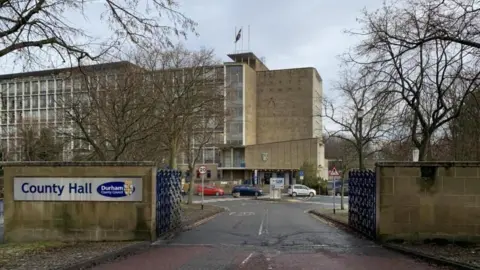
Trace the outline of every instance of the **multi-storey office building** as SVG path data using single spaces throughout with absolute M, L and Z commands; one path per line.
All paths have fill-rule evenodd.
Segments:
M 293 179 L 301 166 L 306 162 L 315 164 L 318 169 L 318 175 L 326 179 L 328 174 L 328 169 L 325 163 L 323 144 L 321 140 L 322 124 L 321 114 L 322 106 L 322 79 L 315 68 L 302 68 L 275 70 L 269 70 L 255 54 L 249 52 L 228 55 L 233 60 L 224 64 L 225 108 L 229 113 L 224 125 L 223 143 L 216 145 L 219 149 L 213 154 L 208 150 L 206 156 L 214 155 L 214 162 L 210 163 L 211 159 L 205 159 L 202 163 L 206 165 L 209 171 L 206 177 L 215 180 L 219 178 L 225 180 L 239 180 L 250 179 L 256 169 L 258 179 L 267 179 L 273 176 L 283 176 L 287 179 Z
M 258 172 L 259 179 L 280 175 L 284 175 L 287 179 L 292 179 L 304 162 L 314 163 L 318 168 L 318 175 L 326 178 L 328 170 L 325 165 L 323 145 L 321 141 L 321 113 L 322 81 L 317 71 L 313 68 L 303 68 L 276 70 L 270 70 L 252 53 L 229 54 L 232 61 L 218 67 L 210 67 L 223 88 L 225 97 L 224 108 L 227 113 L 223 127 L 217 131 L 211 144 L 204 146 L 198 165 L 203 164 L 208 168 L 207 179 L 237 180 L 250 179 L 254 171 Z M 72 69 L 58 69 L 15 74 L 0 75 L 0 113 L 0 135 L 5 159 L 12 160 L 21 159 L 19 127 L 26 123 L 39 126 L 72 126 L 74 123 L 66 123 L 63 114 L 64 109 L 56 102 L 59 98 L 72 97 L 82 90 L 82 81 L 72 76 Z M 87 66 L 88 71 L 98 74 L 106 70 L 114 70 L 131 64 L 127 62 Z M 79 141 L 72 141 L 64 150 L 63 159 L 72 159 L 75 149 L 88 148 Z M 186 156 L 181 154 L 178 161 L 180 169 L 186 170 Z

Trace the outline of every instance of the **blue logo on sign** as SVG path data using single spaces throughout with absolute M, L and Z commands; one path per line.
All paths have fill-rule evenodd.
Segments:
M 128 180 L 124 181 L 119 181 L 109 182 L 102 184 L 98 186 L 97 191 L 100 195 L 113 198 L 124 197 L 132 195 L 135 191 L 135 188 L 132 181 L 131 180 Z

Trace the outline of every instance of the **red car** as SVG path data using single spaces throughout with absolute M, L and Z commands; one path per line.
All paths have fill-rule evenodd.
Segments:
M 201 195 L 203 191 L 205 197 L 206 196 L 222 196 L 224 195 L 224 191 L 223 189 L 212 186 L 205 186 L 203 190 L 202 189 L 202 185 L 198 185 L 196 189 L 196 194 Z

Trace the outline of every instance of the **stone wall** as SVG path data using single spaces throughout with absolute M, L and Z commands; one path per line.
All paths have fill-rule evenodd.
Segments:
M 148 240 L 155 238 L 155 189 L 156 169 L 152 163 L 144 162 L 139 163 L 127 162 L 71 162 L 65 163 L 43 162 L 20 162 L 18 163 L 4 163 L 5 195 L 4 201 L 5 211 L 4 239 L 8 242 L 12 242 L 52 240 L 71 241 Z M 72 201 L 14 201 L 13 193 L 14 185 L 14 177 L 22 177 L 141 177 L 143 182 L 143 200 L 139 202 Z
M 377 228 L 380 238 L 385 240 L 399 238 L 403 239 L 418 240 L 432 238 L 441 238 L 468 241 L 480 241 L 480 162 L 446 162 L 442 163 L 420 162 L 386 162 L 377 164 Z

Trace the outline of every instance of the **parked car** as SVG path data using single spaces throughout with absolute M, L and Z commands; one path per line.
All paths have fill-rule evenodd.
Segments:
M 196 193 L 197 195 L 201 195 L 203 191 L 203 195 L 206 196 L 223 196 L 224 194 L 224 190 L 220 188 L 213 186 L 204 186 L 204 188 L 203 189 L 201 185 L 198 185 L 196 189 Z
M 348 184 L 345 184 L 344 187 L 344 196 L 348 196 L 349 192 Z M 341 194 L 341 186 L 337 187 L 336 186 L 335 194 L 336 196 L 340 196 Z
M 260 188 L 256 186 L 244 185 L 237 185 L 239 186 L 234 186 L 232 190 L 232 195 L 234 196 L 237 194 L 241 196 L 262 196 L 263 194 L 263 190 Z
M 300 196 L 308 196 L 312 197 L 316 195 L 316 191 L 304 185 L 290 185 L 287 190 L 288 195 L 293 197 Z

